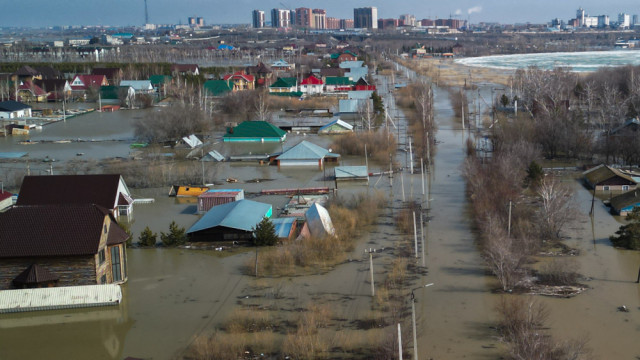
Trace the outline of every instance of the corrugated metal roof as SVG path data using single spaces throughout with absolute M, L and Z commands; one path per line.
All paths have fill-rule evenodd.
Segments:
M 63 287 L 40 288 L 30 289 L 8 290 L 0 291 L 0 313 L 6 313 L 32 311 L 76 308 L 112 305 L 116 305 L 120 303 L 122 299 L 122 293 L 119 285 L 111 284 L 94 285 Z
M 347 94 L 348 99 L 362 99 L 362 100 L 366 99 L 370 99 L 374 91 L 370 90 L 362 90 L 358 91 L 348 91 Z
M 203 161 L 209 161 L 214 160 L 219 162 L 225 160 L 225 157 L 217 151 L 215 150 L 213 150 L 209 152 L 203 157 Z
M 198 196 L 199 197 L 234 197 L 241 193 L 244 194 L 244 190 L 242 189 L 211 189 Z
M 371 99 L 364 99 L 360 100 L 356 99 L 340 99 L 339 102 L 339 113 L 358 113 L 361 109 L 365 108 L 366 104 L 368 103 L 370 108 L 373 109 L 373 103 Z
M 639 204 L 640 202 L 640 191 L 636 190 L 633 190 L 614 197 L 610 199 L 610 203 L 613 208 L 618 212 L 622 209 L 629 206 Z
M 322 159 L 327 156 L 335 157 L 340 155 L 338 154 L 332 154 L 329 150 L 312 143 L 305 140 L 301 142 L 293 147 L 287 150 L 281 155 L 276 158 L 278 160 L 317 160 Z
M 364 61 L 357 60 L 355 61 L 344 61 L 338 65 L 340 66 L 338 67 L 345 69 L 359 68 L 363 67 Z
M 617 176 L 626 180 L 631 184 L 636 184 L 632 177 L 623 173 L 618 169 L 612 168 L 606 165 L 602 164 L 585 172 L 584 171 L 583 176 L 588 180 L 591 185 L 597 185 L 609 179 Z
M 276 138 L 283 139 L 286 135 L 285 131 L 265 121 L 245 121 L 240 124 L 224 135 L 224 138 Z
M 120 86 L 128 86 L 132 87 L 135 91 L 149 91 L 153 90 L 153 86 L 149 80 L 123 80 L 120 82 Z
M 335 236 L 335 230 L 333 226 L 331 218 L 326 208 L 316 203 L 314 203 L 305 214 L 305 219 L 307 223 L 311 235 L 317 238 L 322 238 L 326 236 Z
M 340 166 L 334 168 L 336 180 L 337 179 L 363 178 L 368 178 L 368 171 L 366 166 Z
M 244 199 L 226 204 L 215 206 L 209 211 L 186 232 L 193 233 L 219 226 L 247 231 L 251 231 L 265 216 L 270 218 L 272 211 L 272 205 Z
M 182 142 L 189 146 L 190 148 L 194 148 L 203 145 L 203 142 L 193 134 L 191 134 L 191 135 L 183 137 L 182 140 Z
M 295 223 L 297 221 L 295 217 L 289 217 L 285 218 L 275 218 L 271 220 L 275 228 L 276 235 L 280 238 L 288 238 Z
M 344 128 L 345 130 L 352 131 L 354 127 L 350 124 L 340 119 L 337 119 L 321 127 L 318 131 L 320 133 L 324 132 L 328 129 L 335 125 Z

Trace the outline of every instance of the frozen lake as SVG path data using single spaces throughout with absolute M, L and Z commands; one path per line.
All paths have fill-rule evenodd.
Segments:
M 465 58 L 456 60 L 457 63 L 469 66 L 493 68 L 511 70 L 533 66 L 548 70 L 558 67 L 567 67 L 576 72 L 591 72 L 603 67 L 613 67 L 629 65 L 640 65 L 640 51 L 628 50 L 616 50 L 611 51 L 569 52 L 504 55 L 485 56 L 481 57 Z

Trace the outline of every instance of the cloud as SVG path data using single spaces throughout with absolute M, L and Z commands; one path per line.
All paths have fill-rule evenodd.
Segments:
M 482 10 L 482 6 L 476 6 L 469 8 L 467 11 L 468 15 L 471 15 L 473 13 L 480 13 Z
M 461 15 L 462 11 L 461 9 L 457 9 L 455 12 L 455 15 Z

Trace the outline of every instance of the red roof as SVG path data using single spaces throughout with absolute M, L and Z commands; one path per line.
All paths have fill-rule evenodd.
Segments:
M 306 78 L 302 81 L 300 85 L 322 85 L 324 84 L 322 80 L 315 77 L 316 76 L 311 75 L 310 76 Z
M 7 191 L 0 191 L 0 201 L 2 201 L 6 199 L 11 197 L 12 195 L 13 194 Z
M 25 82 L 17 88 L 20 90 L 26 90 L 30 91 L 35 95 L 39 96 L 40 95 L 46 95 L 47 93 L 40 87 L 30 82 Z
M 73 85 L 71 86 L 73 90 L 85 90 L 89 88 L 98 88 L 103 85 L 107 84 L 105 75 L 77 75 L 72 82 L 76 80 L 77 77 L 83 84 L 83 86 L 77 85 Z
M 246 81 L 250 82 L 254 82 L 254 76 L 246 74 L 244 71 L 239 71 L 237 72 L 232 74 L 228 74 L 223 77 L 224 80 L 230 80 L 243 79 Z

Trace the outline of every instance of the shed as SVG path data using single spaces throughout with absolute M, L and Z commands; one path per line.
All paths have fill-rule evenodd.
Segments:
M 348 99 L 358 99 L 362 100 L 367 99 L 371 99 L 372 95 L 374 91 L 372 90 L 361 90 L 359 91 L 349 91 L 347 94 Z
M 198 213 L 203 213 L 208 211 L 212 208 L 216 206 L 244 199 L 244 189 L 212 189 L 205 192 L 198 196 L 198 202 L 197 209 Z
M 625 216 L 629 213 L 636 207 L 640 206 L 640 191 L 634 190 L 619 195 L 614 197 L 610 199 L 611 211 L 613 213 L 621 216 Z
M 210 189 L 208 187 L 200 186 L 193 186 L 189 185 L 183 186 L 175 185 L 170 188 L 169 195 L 170 197 L 175 196 L 198 196 Z
M 223 137 L 223 142 L 283 142 L 286 138 L 286 132 L 283 130 L 265 121 L 245 121 L 233 128 L 228 129 L 227 133 Z
M 25 104 L 21 102 L 10 100 L 0 102 L 0 118 L 6 118 L 10 119 L 14 118 L 31 117 L 32 113 L 31 112 L 31 106 Z
M 339 166 L 334 169 L 336 184 L 338 181 L 351 180 L 364 180 L 368 182 L 369 178 L 368 170 L 366 166 Z
M 284 240 L 288 240 L 292 239 L 296 231 L 297 225 L 297 219 L 294 217 L 286 217 L 284 218 L 275 218 L 271 220 L 275 228 L 275 232 L 279 239 Z
M 178 145 L 184 147 L 186 147 L 192 149 L 203 145 L 203 143 L 198 137 L 193 134 L 191 134 L 191 135 L 183 137 L 182 139 L 178 141 Z
M 314 203 L 305 214 L 305 220 L 311 236 L 318 238 L 323 238 L 329 236 L 335 236 L 335 229 L 333 226 L 332 221 L 327 209 L 317 203 Z
M 122 299 L 122 294 L 120 286 L 115 284 L 106 284 L 102 285 L 92 285 L 61 287 L 30 289 L 24 289 L 0 291 L 0 313 L 6 313 L 77 308 L 92 307 L 111 305 L 118 305 Z
M 286 150 L 275 159 L 278 166 L 318 166 L 322 168 L 325 161 L 337 161 L 340 156 L 341 155 L 332 153 L 331 150 L 323 148 L 306 140 Z
M 619 170 L 603 164 L 598 166 L 584 172 L 583 175 L 586 182 L 589 186 L 597 191 L 627 191 L 635 189 L 637 184 L 630 175 L 625 174 Z
M 205 154 L 204 157 L 200 160 L 205 161 L 212 161 L 221 162 L 226 160 L 226 158 L 216 150 L 212 150 Z
M 353 131 L 353 126 L 350 124 L 340 119 L 337 119 L 323 126 L 318 130 L 318 134 L 341 134 L 351 132 Z
M 186 232 L 191 241 L 250 241 L 253 237 L 253 229 L 264 217 L 268 218 L 272 216 L 272 205 L 244 199 L 213 207 Z

